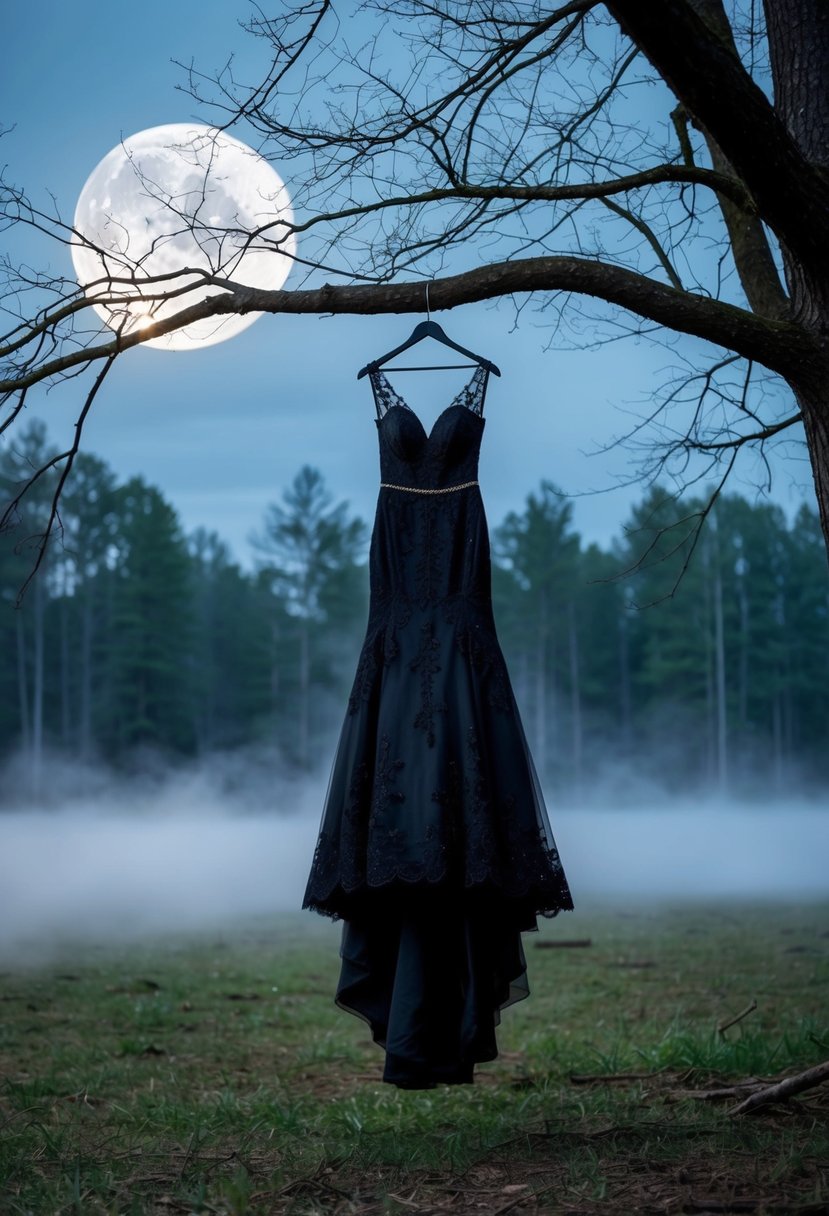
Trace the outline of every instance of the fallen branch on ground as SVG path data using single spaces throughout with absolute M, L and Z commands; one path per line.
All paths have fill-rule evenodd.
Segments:
M 820 1064 L 794 1076 L 788 1077 L 751 1095 L 742 1102 L 728 1111 L 729 1115 L 735 1115 L 747 1113 L 769 1103 L 783 1101 L 796 1094 L 815 1087 L 829 1080 L 829 1059 Z
M 584 939 L 541 940 L 534 943 L 536 948 L 582 948 L 592 946 L 592 939 L 587 938 Z
M 612 1083 L 631 1080 L 650 1079 L 661 1074 L 665 1068 L 649 1072 L 630 1072 L 602 1074 L 570 1074 L 569 1079 L 572 1084 Z

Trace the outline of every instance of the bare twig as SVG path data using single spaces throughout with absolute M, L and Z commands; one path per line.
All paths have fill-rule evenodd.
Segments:
M 613 1083 L 636 1080 L 650 1079 L 665 1071 L 664 1069 L 648 1072 L 624 1072 L 608 1074 L 571 1074 L 568 1079 L 574 1084 Z
M 829 1081 L 829 1059 L 822 1063 L 805 1071 L 782 1080 L 755 1093 L 727 1112 L 731 1116 L 752 1112 L 761 1106 L 776 1102 L 784 1101 L 796 1094 L 815 1087 Z
M 754 998 L 747 1007 L 734 1017 L 729 1020 L 719 1024 L 717 1027 L 718 1033 L 722 1035 L 729 1028 L 736 1024 L 753 1011 L 757 1009 L 757 1003 Z

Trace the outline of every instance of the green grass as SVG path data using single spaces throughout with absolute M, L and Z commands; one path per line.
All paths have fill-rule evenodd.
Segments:
M 223 937 L 149 942 L 139 947 L 64 947 L 46 966 L 4 967 L 0 985 L 0 1212 L 17 1214 L 96 1213 L 399 1213 L 442 1209 L 479 1213 L 704 1211 L 829 1212 L 828 1086 L 751 1116 L 729 1116 L 732 1100 L 698 1100 L 687 1093 L 746 1077 L 774 1077 L 829 1059 L 829 906 L 725 906 L 578 909 L 524 936 L 532 994 L 501 1017 L 498 1060 L 477 1067 L 475 1085 L 405 1093 L 381 1082 L 383 1055 L 362 1021 L 334 1007 L 340 927 L 306 913 Z M 546 941 L 590 937 L 587 948 L 535 948 Z M 758 1008 L 723 1034 L 716 1027 L 754 1001 Z

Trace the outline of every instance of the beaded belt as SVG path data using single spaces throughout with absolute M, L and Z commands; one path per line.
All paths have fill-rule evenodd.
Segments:
M 381 488 L 389 488 L 409 492 L 425 494 L 442 494 L 478 485 L 478 481 L 474 480 L 456 485 L 443 488 L 423 488 L 400 485 L 392 483 L 380 483 Z

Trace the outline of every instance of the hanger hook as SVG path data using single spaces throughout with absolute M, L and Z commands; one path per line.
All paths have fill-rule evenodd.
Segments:
M 426 298 L 426 302 L 427 322 L 430 318 L 429 289 L 430 285 L 428 280 L 425 287 Z

